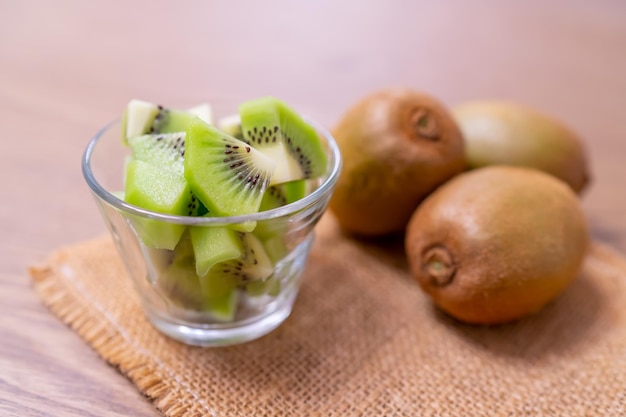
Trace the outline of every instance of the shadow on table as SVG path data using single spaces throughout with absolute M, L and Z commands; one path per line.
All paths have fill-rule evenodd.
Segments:
M 584 269 L 567 289 L 558 297 L 537 313 L 507 324 L 490 326 L 470 325 L 459 322 L 434 307 L 432 312 L 437 321 L 449 328 L 457 337 L 475 347 L 484 349 L 496 355 L 506 356 L 521 361 L 537 361 L 552 355 L 561 355 L 581 347 L 592 345 L 594 342 L 590 340 L 590 332 L 604 308 L 604 296 L 597 288 Z

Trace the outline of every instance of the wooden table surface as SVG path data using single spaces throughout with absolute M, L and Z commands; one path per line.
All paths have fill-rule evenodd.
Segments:
M 238 100 L 271 94 L 284 99 L 331 127 L 350 104 L 367 93 L 390 86 L 405 86 L 427 91 L 449 105 L 476 98 L 508 99 L 530 104 L 561 119 L 584 137 L 591 155 L 593 183 L 583 200 L 594 238 L 626 252 L 626 1 L 503 2 L 499 1 L 315 1 L 149 2 L 21 1 L 0 1 L 0 131 L 4 148 L 0 154 L 2 239 L 0 249 L 0 416 L 154 416 L 159 414 L 122 375 L 102 361 L 82 340 L 49 313 L 32 291 L 26 267 L 41 263 L 54 248 L 101 235 L 106 231 L 80 172 L 80 158 L 87 141 L 101 126 L 119 115 L 128 99 L 141 98 L 171 105 L 217 99 Z

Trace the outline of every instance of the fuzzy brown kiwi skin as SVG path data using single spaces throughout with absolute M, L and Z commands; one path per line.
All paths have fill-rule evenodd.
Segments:
M 465 169 L 464 146 L 461 133 L 447 109 L 438 101 L 427 94 L 407 89 L 391 89 L 378 92 L 364 98 L 346 112 L 333 131 L 343 157 L 342 171 L 330 202 L 330 208 L 344 230 L 362 236 L 381 236 L 402 232 L 414 210 L 424 198 L 438 186 Z
M 461 321 L 474 324 L 499 324 L 518 319 L 539 310 L 561 293 L 578 274 L 589 243 L 589 236 L 585 218 L 576 195 L 566 183 L 538 170 L 515 167 L 494 166 L 479 169 L 457 176 L 429 196 L 416 211 L 409 224 L 405 238 L 406 251 L 412 274 L 422 288 L 442 310 Z
M 588 188 L 591 182 L 589 159 L 582 138 L 560 121 L 531 107 L 512 102 L 492 100 L 469 101 L 453 107 L 451 111 L 465 138 L 467 163 L 470 169 L 491 165 L 507 165 L 532 167 L 554 175 L 569 184 L 576 193 L 580 194 Z

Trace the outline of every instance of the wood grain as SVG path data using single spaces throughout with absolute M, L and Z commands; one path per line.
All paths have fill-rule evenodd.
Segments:
M 476 98 L 504 98 L 533 105 L 563 120 L 585 138 L 592 160 L 593 183 L 583 200 L 595 238 L 626 252 L 626 198 L 624 194 L 626 131 L 623 114 L 626 106 L 626 3 L 620 0 L 597 2 L 569 1 L 540 2 L 456 1 L 323 1 L 153 2 L 143 1 L 120 3 L 67 0 L 0 2 L 0 129 L 3 147 L 0 157 L 1 191 L 0 218 L 2 227 L 0 285 L 0 416 L 153 416 L 158 414 L 130 383 L 99 359 L 77 336 L 58 322 L 40 303 L 31 290 L 26 268 L 42 261 L 50 250 L 106 232 L 80 172 L 80 158 L 87 141 L 101 126 L 119 115 L 127 100 L 134 97 L 166 103 L 186 104 L 215 99 L 241 100 L 267 94 L 279 96 L 331 127 L 352 102 L 371 91 L 388 86 L 407 86 L 430 92 L 449 105 Z

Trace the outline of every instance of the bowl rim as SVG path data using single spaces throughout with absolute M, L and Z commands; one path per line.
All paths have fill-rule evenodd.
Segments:
M 91 159 L 98 143 L 113 127 L 122 123 L 120 118 L 110 122 L 98 131 L 90 140 L 83 154 L 81 164 L 83 176 L 91 190 L 96 196 L 111 206 L 121 211 L 138 216 L 175 224 L 192 225 L 229 225 L 273 219 L 291 215 L 314 205 L 318 202 L 323 200 L 325 196 L 330 194 L 339 177 L 343 161 L 338 144 L 328 130 L 308 117 L 303 115 L 304 120 L 323 136 L 328 148 L 329 164 L 326 178 L 313 192 L 298 200 L 280 207 L 265 211 L 235 216 L 188 216 L 165 214 L 149 210 L 127 203 L 106 189 L 97 179 L 92 170 Z

